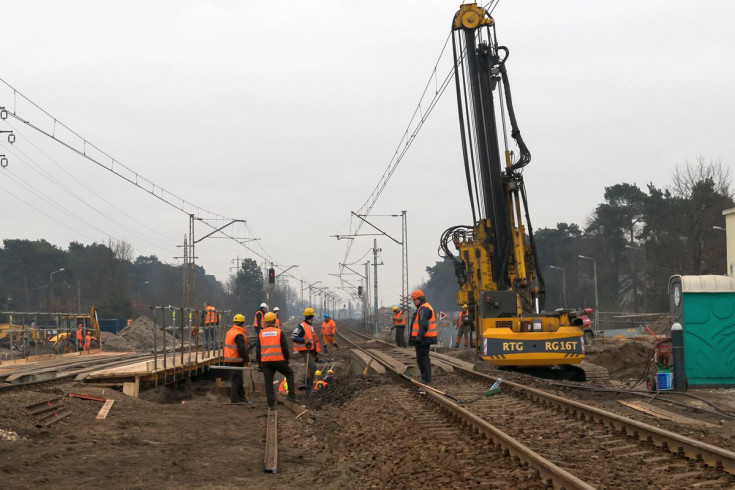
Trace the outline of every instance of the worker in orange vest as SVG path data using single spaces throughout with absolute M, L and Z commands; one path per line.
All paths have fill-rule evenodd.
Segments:
M 206 302 L 204 304 L 204 309 L 202 319 L 202 325 L 204 333 L 204 344 L 206 349 L 213 347 L 215 335 L 215 327 L 219 325 L 219 315 L 216 310 L 216 307 Z M 198 327 L 192 325 L 192 335 L 196 335 Z
M 83 349 L 84 341 L 84 330 L 83 325 L 80 321 L 77 326 L 76 337 L 76 343 L 77 351 L 81 351 Z
M 329 313 L 324 314 L 324 319 L 321 326 L 321 330 L 324 346 L 324 352 L 327 353 L 327 346 L 331 344 L 338 348 L 335 338 L 336 330 L 336 324 L 332 318 L 331 318 Z
M 224 342 L 224 364 L 233 367 L 243 367 L 249 364 L 248 345 L 246 334 L 244 328 L 245 317 L 241 314 L 236 314 L 233 319 L 233 324 L 226 334 Z M 232 370 L 230 394 L 232 403 L 242 403 L 247 402 L 243 382 L 243 370 Z
M 90 350 L 91 346 L 91 341 L 92 339 L 91 332 L 88 330 L 86 334 L 84 346 L 83 350 L 85 351 L 83 352 L 87 352 Z
M 424 384 L 430 384 L 431 380 L 431 364 L 429 354 L 430 346 L 437 343 L 437 337 L 436 318 L 435 313 L 431 305 L 427 302 L 423 292 L 417 289 L 411 293 L 411 298 L 417 309 L 412 316 L 411 327 L 411 335 L 409 340 L 409 344 L 415 347 L 417 363 L 421 374 L 421 379 Z
M 280 313 L 280 309 L 279 307 L 275 307 L 273 308 L 273 312 L 276 316 L 276 320 L 275 323 L 278 328 L 281 328 Z
M 276 325 L 276 316 L 274 312 L 269 312 L 264 315 L 264 325 L 259 334 L 259 342 L 256 348 L 256 361 L 263 372 L 267 402 L 269 408 L 275 408 L 275 396 L 273 382 L 276 371 L 284 375 L 288 386 L 294 386 L 294 373 L 289 364 L 289 345 L 282 331 Z M 295 392 L 289 391 L 288 397 L 291 401 L 295 401 Z
M 325 379 L 321 379 L 317 379 L 317 380 L 314 385 L 314 390 L 317 391 L 327 387 L 328 383 Z M 322 372 L 318 369 L 315 373 L 315 377 L 320 378 L 322 376 Z
M 263 316 L 268 312 L 268 307 L 266 303 L 261 303 L 260 307 L 255 313 L 252 325 L 256 335 L 256 339 L 255 344 L 250 346 L 248 350 L 252 350 L 257 345 L 259 333 L 263 327 Z
M 393 316 L 393 324 L 392 328 L 395 329 L 395 339 L 397 347 L 406 347 L 405 336 L 405 317 L 402 311 L 399 310 L 398 306 L 392 306 Z
M 318 338 L 312 325 L 315 314 L 315 310 L 311 307 L 307 307 L 304 311 L 304 320 L 295 328 L 291 334 L 291 339 L 294 344 L 294 350 L 300 354 L 305 361 L 306 372 L 304 389 L 310 389 L 313 382 L 313 374 L 316 370 L 316 361 L 321 348 Z
M 459 316 L 457 324 L 457 330 L 458 330 L 456 342 L 456 347 L 460 348 L 461 339 L 464 335 L 464 347 L 469 348 L 470 325 L 471 327 L 469 312 L 467 304 L 463 304 L 462 309 Z

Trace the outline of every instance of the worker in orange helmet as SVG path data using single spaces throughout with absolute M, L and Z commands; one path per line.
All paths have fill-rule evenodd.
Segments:
M 83 352 L 87 352 L 90 350 L 91 346 L 91 341 L 92 339 L 91 332 L 88 330 L 86 334 L 84 346 L 83 350 L 85 351 Z
M 431 305 L 427 302 L 423 292 L 417 289 L 411 293 L 411 298 L 417 309 L 412 316 L 411 327 L 411 335 L 409 340 L 409 344 L 415 347 L 417 363 L 421 374 L 421 379 L 424 384 L 431 384 L 431 364 L 429 354 L 430 346 L 437 343 L 437 337 L 436 318 L 435 313 Z

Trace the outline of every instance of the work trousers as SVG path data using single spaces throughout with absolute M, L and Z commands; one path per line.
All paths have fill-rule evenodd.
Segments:
M 263 362 L 261 365 L 264 378 L 265 388 L 268 406 L 272 408 L 275 406 L 275 394 L 273 380 L 276 372 L 278 372 L 285 376 L 289 389 L 288 399 L 295 400 L 295 392 L 294 373 L 287 361 L 283 361 Z
M 243 372 L 240 368 L 236 370 L 231 370 L 230 383 L 231 383 L 230 390 L 231 403 L 243 403 L 247 401 L 246 399 L 243 380 Z M 243 367 L 244 363 L 227 363 L 226 366 Z
M 425 384 L 429 384 L 431 381 L 431 364 L 429 355 L 430 347 L 429 345 L 424 346 L 422 345 L 416 345 L 415 348 L 417 362 L 421 375 L 422 382 Z
M 395 329 L 395 341 L 397 346 L 400 347 L 406 347 L 405 334 L 405 326 L 396 326 Z
M 463 336 L 464 338 L 465 347 L 469 346 L 470 331 L 470 327 L 468 326 L 461 326 L 458 330 L 457 339 L 456 344 L 457 342 L 457 348 L 461 347 L 460 346 L 461 340 Z
M 316 370 L 316 351 L 300 351 L 300 354 L 304 360 L 306 372 L 305 377 L 305 387 L 307 390 L 311 388 L 313 381 L 313 377 Z M 308 354 L 308 363 L 307 360 L 307 352 Z
M 252 352 L 254 348 L 255 349 L 259 342 L 259 334 L 263 328 L 259 327 L 253 327 L 255 332 L 255 339 L 253 343 L 249 345 L 248 352 Z

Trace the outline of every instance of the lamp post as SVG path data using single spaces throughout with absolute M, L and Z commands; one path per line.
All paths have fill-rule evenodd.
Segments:
M 581 259 L 587 259 L 593 261 L 593 276 L 594 280 L 595 300 L 595 319 L 597 319 L 598 309 L 599 311 L 598 292 L 598 286 L 596 268 L 596 259 L 581 255 L 577 255 Z
M 562 272 L 562 305 L 565 310 L 567 305 L 566 297 L 565 276 L 565 269 L 560 267 L 554 266 L 548 266 L 552 269 L 556 269 Z
M 643 312 L 645 313 L 647 310 L 646 294 L 647 284 L 647 280 L 646 271 L 647 267 L 646 258 L 646 254 L 645 249 L 641 247 L 637 247 L 629 245 L 624 246 L 629 249 L 642 251 L 643 255 Z
M 50 312 L 52 311 L 53 305 L 53 278 L 54 274 L 61 272 L 62 272 L 66 269 L 62 268 L 61 269 L 51 272 L 50 276 L 49 287 L 49 298 L 50 302 L 49 307 Z

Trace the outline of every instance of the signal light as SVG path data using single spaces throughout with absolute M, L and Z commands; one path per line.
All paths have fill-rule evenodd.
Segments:
M 268 272 L 268 280 L 269 284 L 274 284 L 275 282 L 275 270 L 274 268 L 270 268 Z
M 358 296 L 362 296 L 363 290 L 363 286 L 358 286 L 357 290 L 358 294 Z

